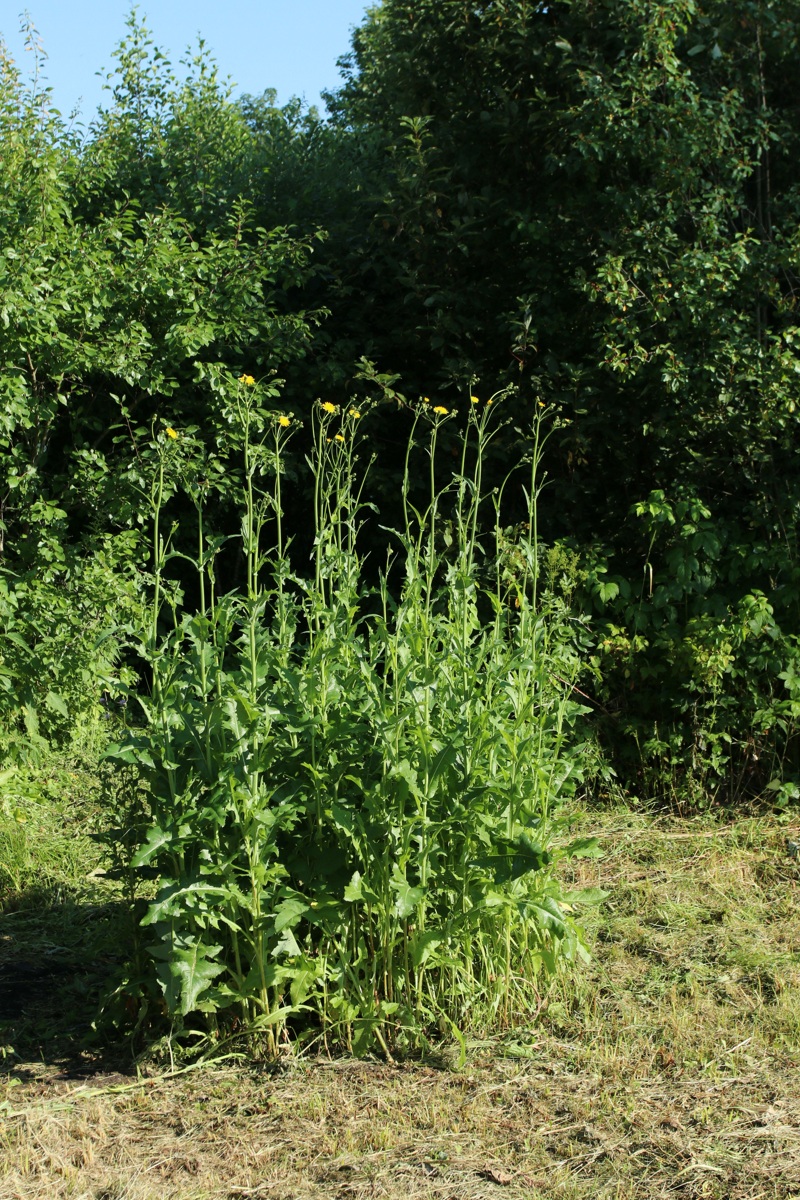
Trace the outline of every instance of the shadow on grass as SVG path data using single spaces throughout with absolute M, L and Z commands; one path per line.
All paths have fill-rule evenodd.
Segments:
M 119 899 L 91 898 L 67 886 L 33 887 L 6 898 L 0 909 L 0 1076 L 28 1082 L 45 1079 L 82 1079 L 107 1072 L 124 1073 L 133 1068 L 131 1045 L 99 1019 L 102 1003 L 122 978 L 132 945 L 132 921 L 129 906 Z

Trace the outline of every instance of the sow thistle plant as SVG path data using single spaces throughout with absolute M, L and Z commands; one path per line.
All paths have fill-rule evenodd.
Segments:
M 571 690 L 577 659 L 566 616 L 539 588 L 535 514 L 542 441 L 541 413 L 534 420 L 526 469 L 529 522 L 510 571 L 501 549 L 501 494 L 484 497 L 480 479 L 486 448 L 499 429 L 496 406 L 470 398 L 457 471 L 440 487 L 437 448 L 445 423 L 454 430 L 457 417 L 442 405 L 421 402 L 408 440 L 402 521 L 377 586 L 366 581 L 359 536 L 365 522 L 380 518 L 368 502 L 360 456 L 369 426 L 367 406 L 313 405 L 310 467 L 314 537 L 311 570 L 303 578 L 292 569 L 283 527 L 284 486 L 290 442 L 300 422 L 259 408 L 258 384 L 243 375 L 232 406 L 243 458 L 241 547 L 246 565 L 244 587 L 219 597 L 214 567 L 221 547 L 203 528 L 204 495 L 180 464 L 181 431 L 170 428 L 158 440 L 152 493 L 155 583 L 149 628 L 141 643 L 152 685 L 138 696 L 143 718 L 112 753 L 137 769 L 146 787 L 148 818 L 130 869 L 151 887 L 141 929 L 163 1006 L 176 1029 L 214 1037 L 242 1028 L 262 1035 L 269 1051 L 288 1041 L 317 1042 L 361 1054 L 374 1046 L 389 1055 L 444 1033 L 503 1027 L 534 1019 L 546 978 L 586 952 L 571 909 L 594 895 L 561 895 L 556 868 L 564 856 L 596 854 L 592 838 L 564 844 L 558 804 L 580 776 Z M 166 581 L 173 551 L 162 527 L 164 500 L 178 477 L 196 504 L 198 611 L 184 612 Z M 428 499 L 417 507 L 409 483 L 424 462 Z M 481 538 L 488 510 L 495 544 L 490 554 Z

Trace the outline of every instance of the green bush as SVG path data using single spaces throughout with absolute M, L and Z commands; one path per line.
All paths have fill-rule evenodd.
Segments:
M 646 796 L 696 808 L 716 802 L 731 804 L 766 793 L 781 806 L 793 798 L 800 769 L 800 640 L 794 631 L 787 586 L 766 591 L 751 584 L 754 565 L 765 573 L 765 584 L 782 570 L 795 574 L 780 545 L 754 548 L 736 526 L 713 515 L 696 495 L 682 488 L 673 499 L 656 490 L 631 513 L 646 535 L 643 578 L 635 588 L 625 576 L 610 574 L 605 556 L 584 555 L 584 576 L 578 601 L 597 610 L 593 665 L 598 693 L 607 707 L 602 738 L 624 777 Z
M 283 539 L 281 486 L 287 447 L 297 422 L 259 409 L 250 377 L 243 377 L 230 412 L 243 440 L 246 487 L 241 539 L 247 563 L 247 585 L 217 598 L 213 566 L 218 547 L 202 535 L 202 493 L 197 491 L 200 610 L 184 614 L 163 590 L 170 549 L 162 530 L 164 490 L 193 454 L 176 429 L 160 433 L 151 495 L 155 516 L 155 580 L 151 625 L 141 647 L 152 673 L 152 691 L 140 699 L 144 722 L 113 752 L 118 762 L 135 765 L 146 779 L 149 827 L 130 864 L 133 875 L 158 881 L 142 923 L 165 1009 L 178 1028 L 197 1027 L 199 1012 L 212 1031 L 236 1021 L 264 1032 L 273 1048 L 287 1027 L 361 1053 L 376 1041 L 384 1049 L 414 1045 L 439 1030 L 525 1021 L 537 1011 L 541 979 L 585 952 L 579 928 L 563 906 L 555 868 L 561 857 L 596 853 L 591 838 L 558 847 L 559 804 L 580 778 L 580 757 L 570 739 L 578 709 L 569 696 L 578 665 L 565 606 L 540 593 L 535 521 L 540 424 L 530 441 L 529 534 L 517 547 L 513 572 L 497 552 L 493 581 L 480 584 L 482 547 L 478 537 L 482 457 L 494 433 L 496 408 L 472 401 L 459 469 L 443 487 L 437 479 L 437 442 L 452 413 L 423 401 L 416 412 L 406 460 L 405 519 L 377 588 L 366 587 L 358 545 L 359 526 L 370 516 L 356 459 L 367 417 L 354 405 L 317 404 L 313 413 L 314 546 L 311 578 L 292 573 Z M 422 455 L 430 491 L 424 511 L 412 508 L 407 484 Z M 159 623 L 169 611 L 172 629 L 160 637 Z M 495 496 L 496 543 L 500 542 L 499 496 Z
M 0 568 L 0 752 L 15 758 L 37 760 L 46 749 L 99 750 L 103 744 L 109 712 L 103 704 L 122 682 L 134 677 L 120 665 L 120 627 L 141 612 L 142 600 L 135 570 L 135 534 L 104 538 L 91 555 L 72 552 L 53 540 L 51 560 L 23 573 Z

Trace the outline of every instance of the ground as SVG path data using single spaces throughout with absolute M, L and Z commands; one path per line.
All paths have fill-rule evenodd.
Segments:
M 286 1057 L 280 1064 L 233 1059 L 173 1073 L 153 1061 L 137 1070 L 126 1060 L 77 1048 L 82 1031 L 76 1023 L 75 998 L 89 998 L 114 954 L 114 908 L 91 890 L 53 897 L 44 926 L 43 907 L 7 900 L 0 940 L 0 1009 L 4 1007 L 4 1071 L 0 1081 L 0 1199 L 7 1200 L 232 1200 L 245 1197 L 453 1200 L 501 1198 L 768 1198 L 800 1197 L 800 863 L 792 855 L 800 820 L 766 815 L 735 819 L 712 815 L 688 820 L 618 809 L 591 810 L 575 818 L 598 835 L 606 851 L 602 860 L 575 863 L 575 882 L 605 888 L 609 898 L 585 917 L 594 961 L 546 991 L 537 1025 L 467 1042 L 466 1061 L 460 1066 L 458 1047 L 442 1046 L 434 1060 L 400 1063 Z M 87 937 L 96 949 L 87 960 Z

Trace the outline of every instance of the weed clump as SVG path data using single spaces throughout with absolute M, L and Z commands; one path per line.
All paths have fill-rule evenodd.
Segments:
M 146 782 L 141 832 L 128 869 L 152 888 L 141 930 L 161 1003 L 174 1028 L 220 1037 L 241 1027 L 261 1035 L 271 1051 L 292 1037 L 362 1053 L 375 1046 L 387 1054 L 472 1027 L 505 1027 L 531 1018 L 538 1009 L 541 977 L 586 954 L 571 905 L 594 894 L 561 896 L 555 869 L 559 858 L 595 854 L 592 838 L 553 848 L 560 801 L 581 773 L 570 735 L 578 707 L 570 696 L 578 661 L 565 606 L 540 590 L 536 516 L 543 416 L 537 413 L 528 443 L 526 495 L 529 519 L 510 568 L 499 523 L 502 492 L 484 496 L 480 472 L 499 406 L 470 404 L 457 470 L 441 485 L 436 447 L 453 413 L 423 401 L 415 413 L 406 456 L 403 520 L 376 589 L 366 584 L 358 533 L 370 514 L 357 452 L 365 437 L 361 409 L 318 402 L 313 410 L 313 566 L 306 579 L 293 571 L 283 533 L 283 486 L 288 444 L 300 424 L 260 407 L 258 385 L 244 375 L 233 388 L 228 417 L 240 440 L 243 464 L 241 543 L 246 569 L 243 588 L 219 596 L 215 571 L 219 545 L 203 528 L 204 491 L 195 481 L 191 439 L 170 427 L 153 441 L 154 592 L 148 628 L 139 645 L 153 685 L 139 699 L 143 719 L 111 753 Z M 197 506 L 198 611 L 185 612 L 167 582 L 171 535 L 163 533 L 163 502 L 178 478 Z M 479 508 L 494 504 L 495 550 L 487 556 L 479 538 Z M 420 454 L 427 467 L 427 501 L 416 507 L 409 484 Z

